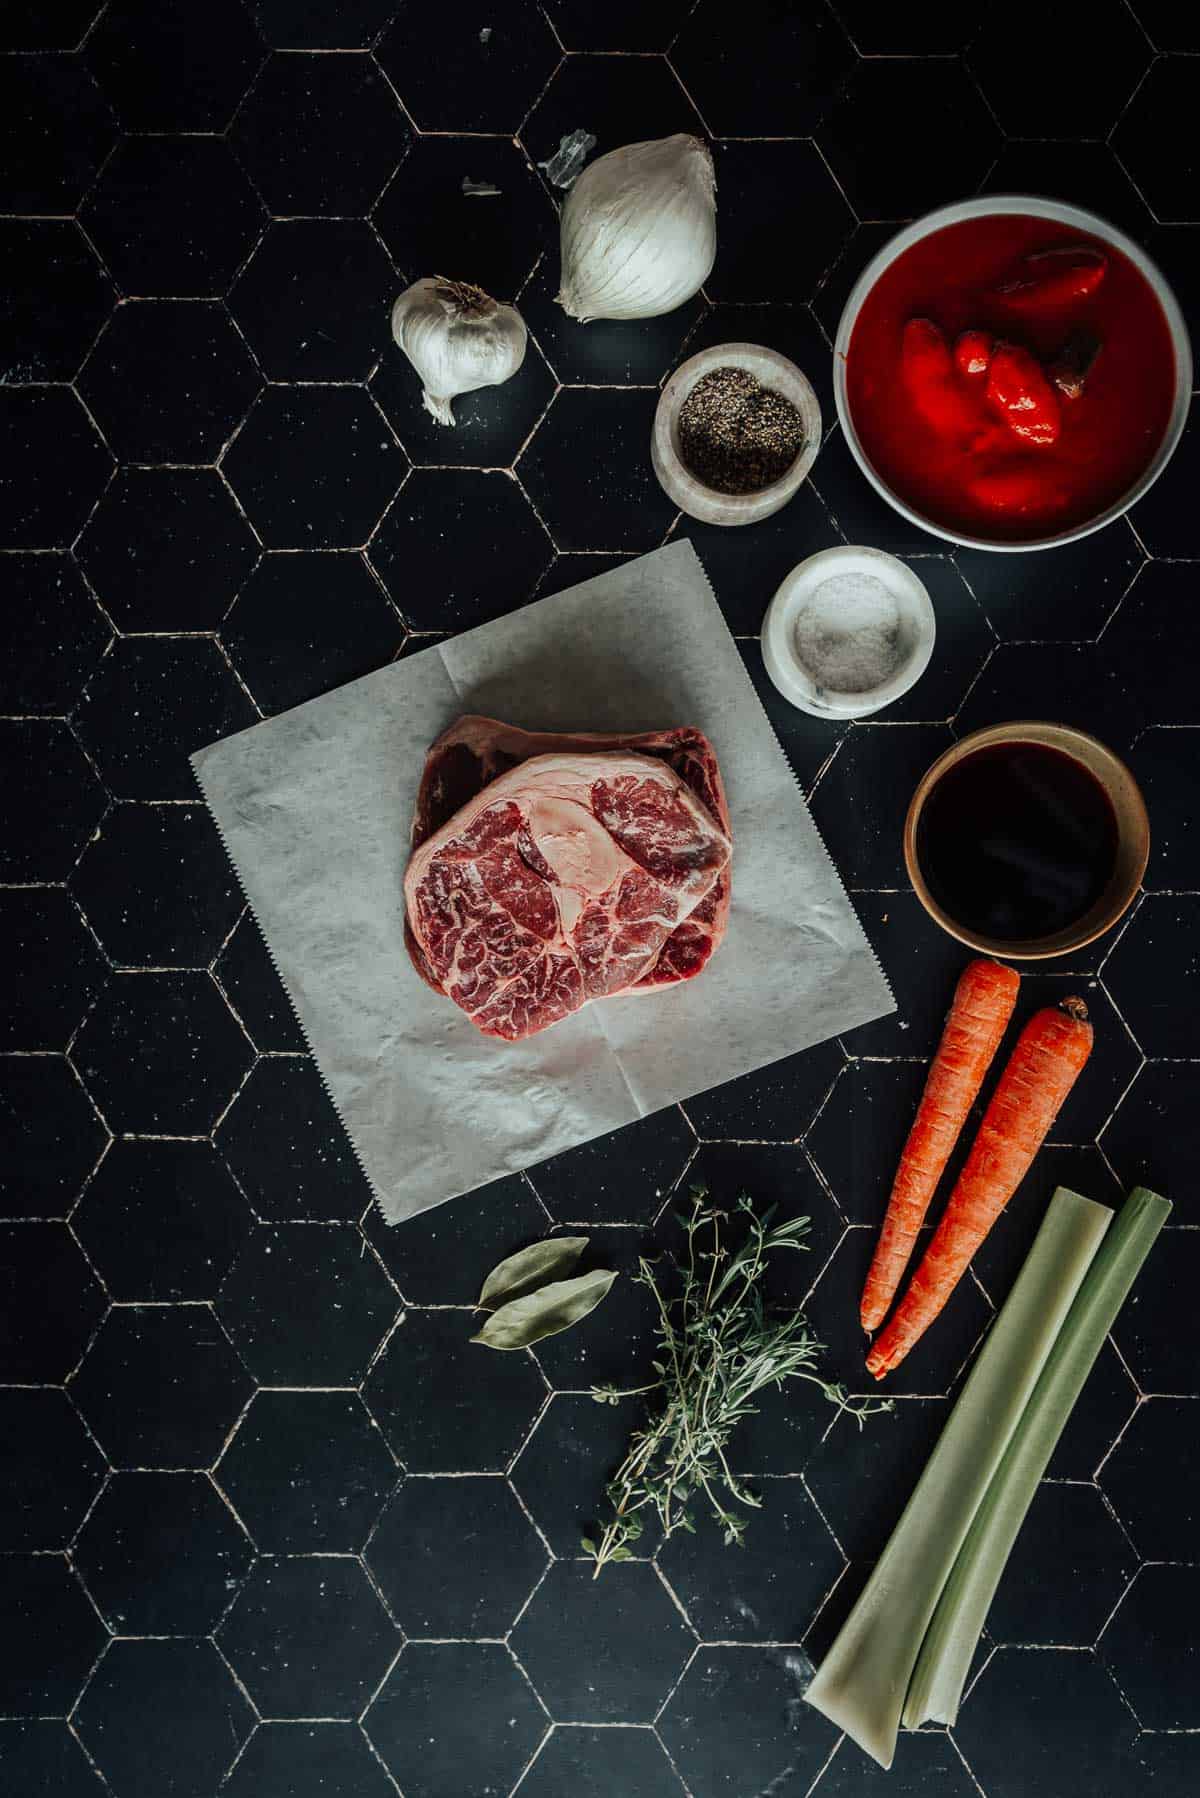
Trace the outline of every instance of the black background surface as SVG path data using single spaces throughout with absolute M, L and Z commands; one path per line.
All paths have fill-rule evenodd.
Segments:
M 0 750 L 5 768 L 0 917 L 12 964 L 0 1016 L 0 1790 L 9 1798 L 503 1798 L 805 1798 L 1183 1798 L 1200 1790 L 1200 1372 L 1196 1343 L 1200 872 L 1196 817 L 1200 429 L 1130 519 L 1048 556 L 952 555 L 875 500 L 832 424 L 829 340 L 855 274 L 900 220 L 973 191 L 1036 190 L 1096 207 L 1151 248 L 1196 320 L 1198 31 L 1187 10 L 1147 0 L 1047 7 L 699 0 L 463 0 L 455 7 L 370 0 L 10 0 L 0 11 Z M 197 793 L 186 756 L 212 739 L 681 534 L 691 535 L 896 992 L 898 1014 L 390 1232 L 381 1224 Z M 967 1284 L 896 1382 L 897 1411 L 862 1434 L 801 1394 L 767 1403 L 735 1448 L 765 1498 L 740 1555 L 708 1531 L 591 1583 L 577 1544 L 634 1415 L 590 1403 L 593 1379 L 635 1380 L 650 1342 L 642 1295 L 625 1281 L 594 1320 L 532 1355 L 492 1356 L 466 1343 L 480 1277 L 503 1252 L 568 1223 L 591 1231 L 590 1262 L 628 1268 L 675 1186 L 690 1176 L 813 1215 L 810 1309 L 836 1371 L 862 1381 L 855 1298 L 885 1188 L 962 954 L 904 891 L 898 820 L 917 774 L 955 735 L 1030 714 L 1082 724 L 1127 752 L 1150 800 L 1155 841 L 1144 894 L 1113 937 L 1025 981 L 1022 1008 L 1079 990 L 1097 1021 L 1096 1057 Z M 906 1739 L 885 1777 L 798 1699 L 887 1532 L 1056 1182 L 1110 1201 L 1137 1179 L 1172 1195 L 1176 1216 L 1089 1384 L 1018 1546 L 958 1729 Z M 714 143 L 721 249 L 705 296 L 661 321 L 576 327 L 555 308 L 555 208 L 536 166 L 579 124 L 615 144 L 692 129 Z M 651 478 L 646 450 L 657 384 L 694 347 L 755 338 L 792 354 L 825 397 L 829 433 L 807 487 L 777 519 L 736 536 L 680 521 Z M 848 538 L 913 555 L 938 609 L 939 645 L 928 676 L 879 722 L 828 727 L 789 709 L 763 679 L 756 632 L 774 585 L 801 556 Z M 533 336 L 518 379 L 459 405 L 456 432 L 433 427 L 388 333 L 388 303 L 407 281 L 439 271 L 520 301 Z M 499 198 L 463 198 L 462 178 L 495 182 Z

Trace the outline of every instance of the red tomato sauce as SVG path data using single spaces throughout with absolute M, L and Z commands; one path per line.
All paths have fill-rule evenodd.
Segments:
M 1152 459 L 1168 424 L 1174 397 L 1175 361 L 1166 318 L 1152 289 L 1133 263 L 1110 244 L 1055 221 L 1011 213 L 974 219 L 946 227 L 909 248 L 880 277 L 861 308 L 850 340 L 846 370 L 849 410 L 868 461 L 899 498 L 937 524 L 966 534 L 1016 541 L 1050 535 L 1095 517 L 1127 491 Z M 1055 395 L 1054 441 L 1023 440 L 986 395 L 987 376 L 971 372 L 974 336 L 954 358 L 955 343 L 968 330 L 1031 353 L 1047 372 L 1073 333 L 1083 330 L 1101 345 L 1077 398 Z M 996 291 L 1022 273 L 1023 257 L 1068 246 L 1088 246 L 1108 260 L 1095 291 L 1063 297 L 1050 292 L 1047 306 L 1031 309 Z M 913 318 L 930 320 L 942 334 L 955 361 L 940 412 L 913 404 L 913 377 L 900 371 L 905 328 Z

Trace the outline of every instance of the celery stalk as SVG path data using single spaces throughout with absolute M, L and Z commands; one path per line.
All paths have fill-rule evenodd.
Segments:
M 1032 1247 L 897 1526 L 860 1597 L 805 1694 L 806 1700 L 849 1734 L 883 1768 L 891 1765 L 905 1697 L 917 1656 L 946 1579 L 1113 1214 L 1109 1209 L 1062 1188 L 1055 1192 Z
M 1132 1192 L 1096 1255 L 958 1555 L 921 1648 L 903 1711 L 904 1726 L 913 1729 L 929 1719 L 954 1724 L 970 1665 L 996 1589 L 1038 1485 L 1109 1330 L 1171 1209 L 1169 1202 L 1141 1187 Z

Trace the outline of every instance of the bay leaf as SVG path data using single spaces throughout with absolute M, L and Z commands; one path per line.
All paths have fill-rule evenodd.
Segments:
M 590 1239 L 580 1236 L 556 1236 L 532 1244 L 501 1261 L 487 1276 L 476 1304 L 478 1308 L 494 1310 L 553 1281 L 565 1279 L 572 1271 Z
M 617 1276 L 613 1270 L 599 1270 L 571 1279 L 552 1282 L 536 1291 L 510 1301 L 492 1314 L 472 1341 L 499 1350 L 514 1350 L 524 1348 L 570 1327 L 589 1314 L 605 1297 Z

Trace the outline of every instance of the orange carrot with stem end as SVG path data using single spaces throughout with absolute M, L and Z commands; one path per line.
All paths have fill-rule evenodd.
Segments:
M 991 1227 L 1027 1171 L 1090 1054 L 1094 1035 L 1082 999 L 1066 998 L 1060 1007 L 1041 1010 L 1026 1024 L 997 1085 L 969 1155 L 932 1240 L 904 1296 L 867 1357 L 867 1367 L 877 1380 L 896 1367 L 937 1317 Z
M 871 1333 L 882 1323 L 902 1278 L 936 1187 L 1010 1020 L 1020 983 L 1016 971 L 988 959 L 971 961 L 959 979 L 938 1049 L 930 1066 L 922 1097 L 899 1163 L 879 1239 L 862 1294 L 860 1313 L 863 1329 Z

